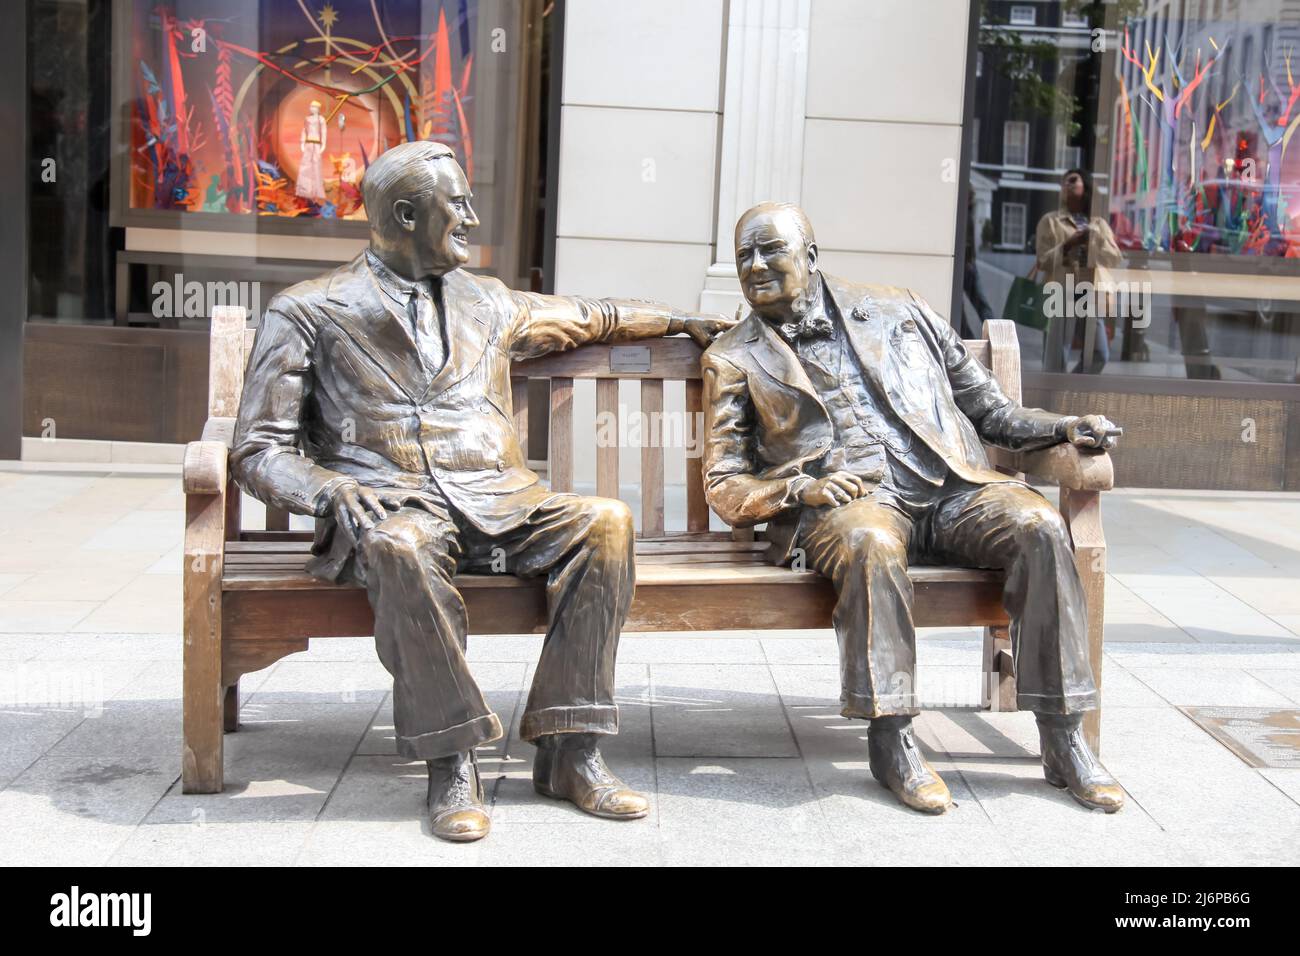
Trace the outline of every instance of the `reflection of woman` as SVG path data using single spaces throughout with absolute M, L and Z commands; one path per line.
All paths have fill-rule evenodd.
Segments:
M 300 144 L 302 155 L 295 191 L 298 196 L 321 202 L 326 198 L 322 173 L 322 159 L 327 139 L 327 125 L 325 119 L 320 113 L 321 103 L 313 99 L 300 136 Z
M 1061 207 L 1041 218 L 1036 231 L 1037 264 L 1044 281 L 1060 283 L 1063 288 L 1069 275 L 1077 289 L 1080 282 L 1097 282 L 1098 272 L 1119 265 L 1120 253 L 1113 232 L 1104 218 L 1090 215 L 1092 192 L 1088 174 L 1079 168 L 1066 171 L 1061 184 Z M 1065 336 L 1066 327 L 1074 326 L 1073 344 L 1082 350 L 1075 372 L 1086 371 L 1092 374 L 1099 373 L 1109 359 L 1107 332 L 1102 316 L 1095 313 L 1105 311 L 1105 299 L 1094 295 L 1089 305 L 1095 318 L 1074 323 L 1064 316 L 1052 318 L 1048 330 L 1044 361 L 1045 371 L 1065 371 L 1069 349 Z

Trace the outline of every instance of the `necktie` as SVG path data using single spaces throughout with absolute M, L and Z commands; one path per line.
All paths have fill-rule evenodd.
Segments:
M 422 362 L 429 373 L 435 373 L 441 368 L 445 360 L 444 344 L 433 299 L 426 283 L 420 281 L 412 291 L 408 310 L 411 316 L 413 331 Z

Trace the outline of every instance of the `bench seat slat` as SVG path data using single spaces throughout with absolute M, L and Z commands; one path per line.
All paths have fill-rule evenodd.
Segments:
M 638 554 L 661 554 L 715 552 L 763 552 L 768 546 L 766 541 L 734 541 L 722 533 L 706 533 L 702 534 L 686 534 L 636 539 L 636 550 Z M 247 554 L 306 554 L 311 548 L 311 539 L 286 539 L 281 540 L 229 541 L 226 550 L 227 560 L 236 559 Z
M 665 561 L 637 562 L 637 587 L 661 587 L 681 583 L 693 585 L 734 583 L 739 582 L 807 586 L 829 584 L 821 576 L 811 572 L 773 566 L 757 560 L 689 562 Z M 336 585 L 314 579 L 305 572 L 305 560 L 265 565 L 228 564 L 223 577 L 223 590 L 272 590 L 280 588 L 352 589 L 353 585 Z M 914 585 L 971 585 L 1001 588 L 1002 572 L 987 569 L 917 566 L 908 570 Z M 455 577 L 457 588 L 541 588 L 545 582 L 540 578 L 524 580 L 508 575 L 461 574 Z
M 829 582 L 818 575 L 760 564 L 737 566 L 651 564 L 638 567 L 638 586 L 625 631 L 705 631 L 830 627 L 836 597 Z M 361 588 L 321 583 L 300 570 L 227 572 L 221 607 L 228 634 L 239 642 L 343 636 L 373 635 L 373 615 Z M 997 572 L 968 569 L 917 567 L 910 571 L 916 596 L 915 615 L 917 626 L 1005 626 L 1007 618 L 1001 606 L 1001 575 Z M 521 580 L 510 576 L 462 575 L 454 579 L 468 606 L 471 634 L 539 633 L 545 630 L 547 613 L 544 579 Z

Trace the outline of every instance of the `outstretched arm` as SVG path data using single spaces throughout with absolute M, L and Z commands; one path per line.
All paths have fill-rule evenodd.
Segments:
M 974 424 L 981 438 L 990 444 L 1012 450 L 1030 450 L 1049 446 L 1066 440 L 1065 425 L 1072 419 L 1041 409 L 1023 407 L 1006 395 L 988 369 L 972 357 L 955 330 L 920 297 L 912 292 L 912 298 L 928 330 L 937 343 L 958 407 Z
M 1110 449 L 1122 431 L 1102 416 L 1067 416 L 1041 409 L 1022 406 L 1004 393 L 989 370 L 973 358 L 954 329 L 920 297 L 911 293 L 915 305 L 928 330 L 938 344 L 955 399 L 962 412 L 974 423 L 981 438 L 990 444 L 1015 451 L 1035 450 L 1066 442 L 1084 447 Z
M 511 291 L 514 309 L 514 319 L 509 338 L 511 356 L 520 359 L 531 358 L 592 343 L 614 343 L 661 337 L 686 332 L 703 348 L 732 322 L 722 316 L 698 315 L 679 311 L 663 304 L 648 301 L 549 295 Z

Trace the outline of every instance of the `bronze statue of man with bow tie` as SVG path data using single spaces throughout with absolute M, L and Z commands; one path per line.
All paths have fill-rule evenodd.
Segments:
M 609 772 L 598 749 L 599 736 L 618 732 L 613 673 L 619 633 L 634 594 L 633 529 L 631 511 L 620 501 L 551 492 L 528 467 L 515 436 L 509 382 L 510 362 L 595 342 L 615 342 L 687 332 L 703 346 L 729 322 L 723 318 L 683 314 L 654 303 L 524 293 L 460 268 L 469 260 L 468 230 L 478 225 L 468 183 L 450 147 L 422 140 L 393 147 L 370 164 L 361 186 L 371 229 L 369 248 L 347 264 L 275 296 L 262 319 L 248 368 L 231 459 L 243 489 L 269 504 L 318 519 L 311 573 L 328 580 L 364 585 L 374 610 L 377 653 L 394 678 L 393 713 L 399 754 L 428 762 L 428 815 L 433 835 L 453 841 L 479 840 L 490 829 L 473 750 L 502 736 L 503 728 L 476 684 L 465 659 L 467 611 L 452 579 L 458 570 L 499 571 L 546 578 L 551 618 L 519 733 L 538 748 L 532 774 L 536 789 L 602 818 L 633 819 L 648 813 L 648 801 Z
M 1083 714 L 1099 705 L 1087 651 L 1085 601 L 1064 521 L 1046 500 L 1026 484 L 991 469 L 981 443 L 1029 450 L 1067 441 L 1086 448 L 1110 448 L 1121 431 L 1101 416 L 1069 417 L 1020 406 L 1006 396 L 986 369 L 970 356 L 955 331 L 920 298 L 907 290 L 852 283 L 820 272 L 813 230 L 803 210 L 790 204 L 764 203 L 743 214 L 735 230 L 736 260 L 742 291 L 753 311 L 709 348 L 703 359 L 706 425 L 705 493 L 713 509 L 734 527 L 767 523 L 772 559 L 785 564 L 800 554 L 808 566 L 831 579 L 839 597 L 832 617 L 839 641 L 843 716 L 869 720 L 868 747 L 871 773 L 906 805 L 922 812 L 941 813 L 951 804 L 948 788 L 918 751 L 910 724 L 918 709 L 915 687 L 915 642 L 909 560 L 1003 569 L 1020 708 L 1036 712 L 1046 779 L 1086 806 L 1110 812 L 1120 808 L 1124 792 L 1094 757 L 1081 732 Z

